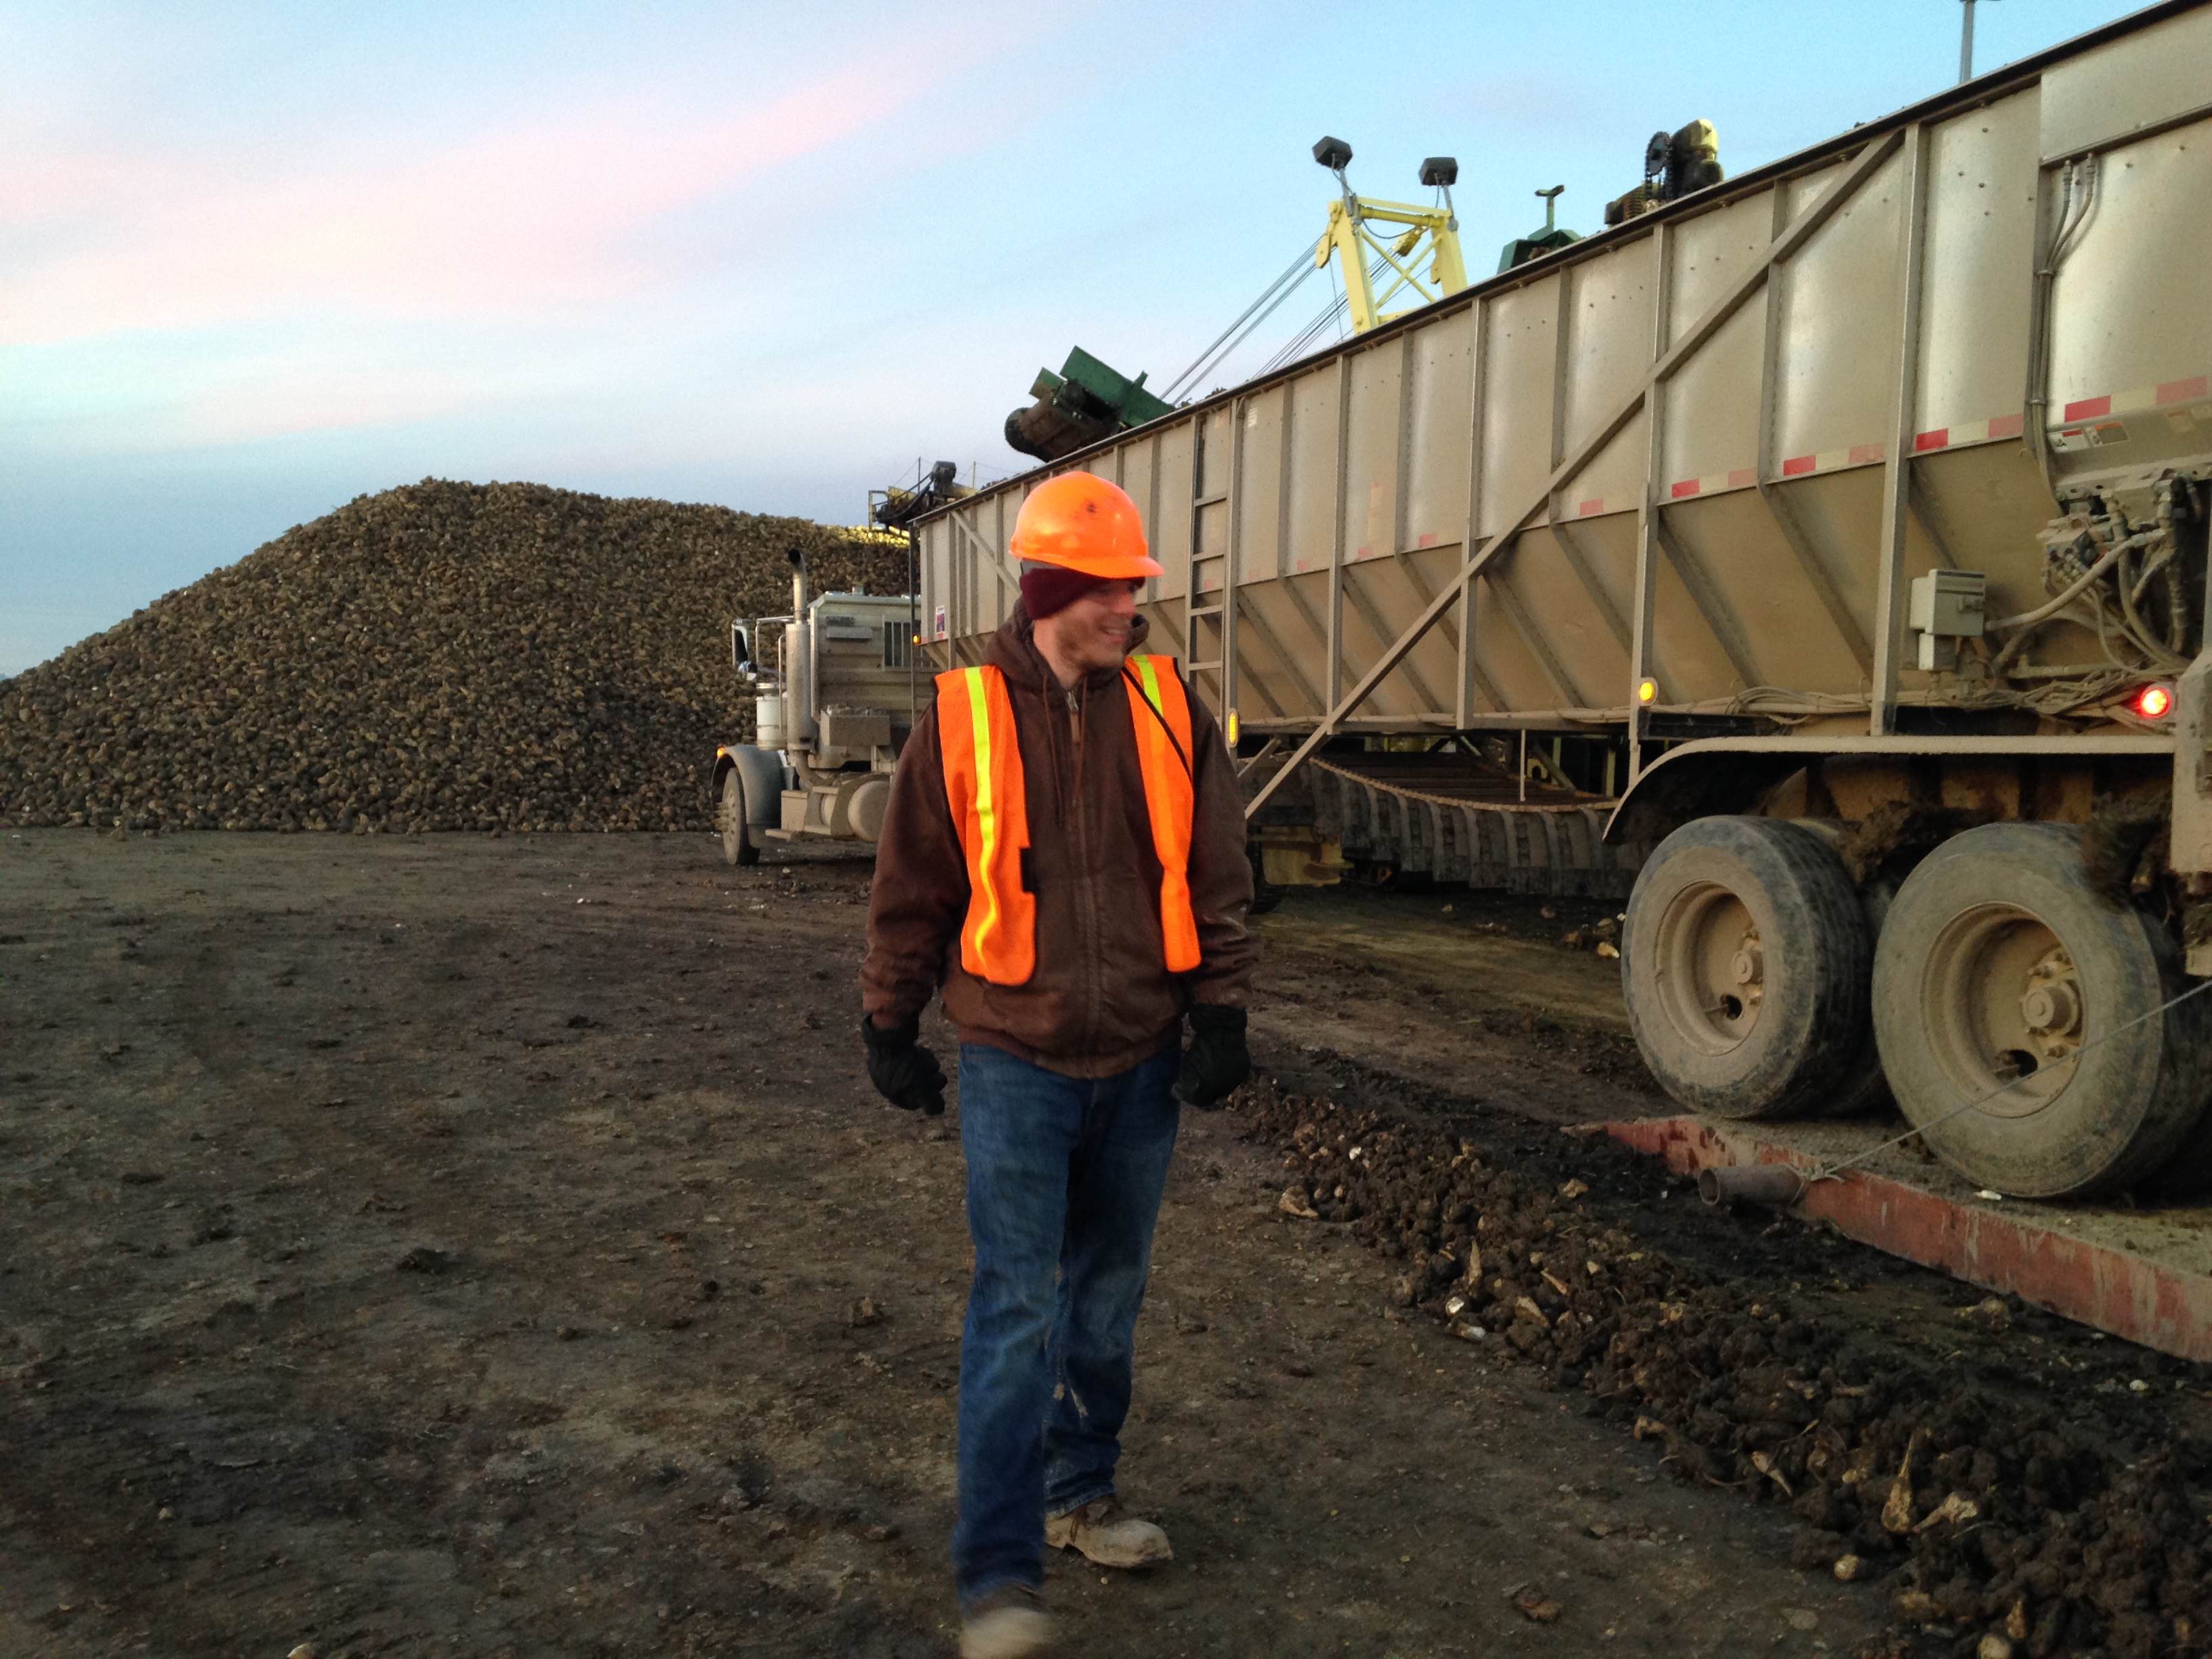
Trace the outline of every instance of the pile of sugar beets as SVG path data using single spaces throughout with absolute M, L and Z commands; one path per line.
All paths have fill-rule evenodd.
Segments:
M 653 500 L 614 500 L 527 483 L 425 482 L 353 500 L 0 686 L 0 822 L 17 826 L 348 831 L 699 830 L 712 827 L 708 780 L 715 744 L 750 736 L 751 711 L 728 662 L 728 621 L 789 610 L 788 547 L 805 552 L 814 591 L 905 592 L 904 548 L 807 521 Z
M 1885 1651 L 2016 1659 L 2094 1654 L 2120 1659 L 2212 1653 L 2212 1571 L 2204 1493 L 2212 1449 L 2180 1434 L 2165 1401 L 2205 1386 L 2202 1367 L 2107 1344 L 2104 1367 L 2035 1376 L 2017 1331 L 1966 1364 L 1880 1338 L 1865 1322 L 1815 1310 L 1789 1273 L 1718 1273 L 1655 1247 L 1614 1224 L 1635 1218 L 1620 1200 L 1660 1180 L 1649 1163 L 1600 1139 L 1565 1158 L 1468 1139 L 1480 1128 L 1297 1094 L 1263 1079 L 1238 1098 L 1254 1138 L 1278 1148 L 1288 1182 L 1280 1207 L 1317 1222 L 1338 1222 L 1403 1267 L 1396 1294 L 1468 1338 L 1505 1344 L 1639 1438 L 1663 1442 L 1663 1466 L 1678 1477 L 1786 1506 L 1802 1523 L 1797 1565 L 1881 1583 L 1896 1620 Z M 2007 1305 L 1993 1299 L 1969 1310 L 2007 1321 Z M 1818 1236 L 1785 1222 L 1812 1249 Z

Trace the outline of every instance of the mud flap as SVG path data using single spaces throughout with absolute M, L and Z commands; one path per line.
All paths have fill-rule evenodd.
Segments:
M 2192 916 L 2212 898 L 2212 644 L 2208 644 L 2178 681 L 2173 720 L 2175 748 L 2169 869 L 2185 884 Z M 2212 927 L 2188 926 L 2185 972 L 2195 977 L 2212 977 Z

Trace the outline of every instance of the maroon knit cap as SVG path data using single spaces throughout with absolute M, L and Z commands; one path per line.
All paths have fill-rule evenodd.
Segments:
M 1018 578 L 1024 609 L 1032 621 L 1044 619 L 1063 610 L 1092 589 L 1109 584 L 1109 580 L 1056 565 L 1030 564 Z

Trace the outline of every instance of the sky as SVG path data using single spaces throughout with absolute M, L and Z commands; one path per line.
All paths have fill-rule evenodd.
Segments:
M 1649 134 L 1709 118 L 1731 173 L 1766 162 L 1944 88 L 1957 76 L 1960 0 L 1449 0 L 1357 6 L 1287 0 L 917 0 L 750 3 L 147 3 L 0 2 L 0 676 L 19 672 L 352 497 L 426 477 L 519 481 L 857 523 L 866 493 L 941 457 L 987 480 L 1022 469 L 1000 430 L 1036 374 L 1078 343 L 1124 372 L 1167 383 L 1321 232 L 1334 185 L 1310 154 L 1324 132 L 1352 143 L 1352 184 L 1365 195 L 1419 201 L 1422 157 L 1457 156 L 1455 203 L 1472 273 L 1543 219 L 1535 189 L 1562 183 L 1561 223 L 1595 230 L 1604 200 L 1637 184 Z M 2109 0 L 1984 0 L 1975 8 L 1978 70 L 2028 55 L 2134 9 Z M 1316 276 L 1211 387 L 1254 369 L 1326 300 Z

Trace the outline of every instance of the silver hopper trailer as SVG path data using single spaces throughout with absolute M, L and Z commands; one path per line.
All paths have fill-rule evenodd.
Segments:
M 1281 370 L 1068 457 L 1133 495 L 1168 572 L 1144 596 L 1148 614 L 1245 757 L 1255 853 L 1269 883 L 1324 882 L 1376 865 L 1484 884 L 1626 894 L 1622 970 L 1630 1018 L 1652 1073 L 1685 1105 L 1739 1119 L 1864 1108 L 1887 1091 L 1936 1152 L 1981 1185 L 2027 1195 L 2090 1194 L 2212 1177 L 2212 996 L 2186 996 L 2212 973 L 2212 663 L 2204 623 L 2212 487 L 2212 5 L 2165 4 L 1782 161 L 1686 197 Z M 934 666 L 973 660 L 1015 598 L 1006 537 L 1036 471 L 943 508 L 919 524 L 921 638 Z

